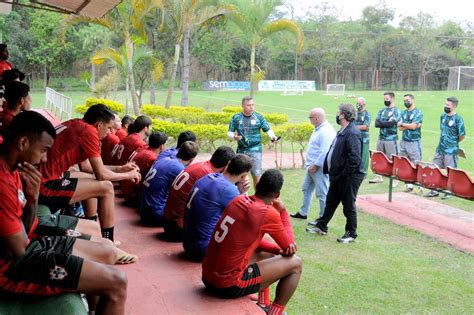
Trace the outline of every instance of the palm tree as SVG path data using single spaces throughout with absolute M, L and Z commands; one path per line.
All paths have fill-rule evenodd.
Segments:
M 183 55 L 182 80 L 182 94 L 181 105 L 188 105 L 189 75 L 190 57 L 189 44 L 191 34 L 195 27 L 200 26 L 213 19 L 233 11 L 233 6 L 224 4 L 220 4 L 218 0 L 167 0 L 165 7 L 170 23 L 175 28 L 175 52 L 173 60 L 173 67 L 171 77 L 169 83 L 168 93 L 166 103 L 166 108 L 170 107 L 174 87 L 180 54 L 181 42 L 183 42 Z
M 304 34 L 300 27 L 293 21 L 286 19 L 271 20 L 271 15 L 275 10 L 275 8 L 283 4 L 283 0 L 235 0 L 231 2 L 236 8 L 235 12 L 228 15 L 229 19 L 235 23 L 249 43 L 251 48 L 250 63 L 250 75 L 251 89 L 250 94 L 253 98 L 254 92 L 255 58 L 256 48 L 263 40 L 272 34 L 281 31 L 287 31 L 293 34 L 297 41 L 296 50 L 298 54 L 301 50 L 304 42 Z
M 83 22 L 90 23 L 94 23 L 102 26 L 108 29 L 124 42 L 121 49 L 123 53 L 122 56 L 127 60 L 123 60 L 122 65 L 126 67 L 126 71 L 122 72 L 128 82 L 127 86 L 130 90 L 134 111 L 136 115 L 141 114 L 133 70 L 133 64 L 134 54 L 137 46 L 146 43 L 147 39 L 145 25 L 146 20 L 151 12 L 157 9 L 163 9 L 164 5 L 162 0 L 130 0 L 123 3 L 112 10 L 103 18 L 90 18 L 79 16 L 72 17 L 66 20 L 67 27 Z M 117 55 L 112 53 L 113 49 L 111 49 L 109 59 L 114 61 L 118 66 L 119 59 Z M 115 50 L 115 53 L 119 52 Z

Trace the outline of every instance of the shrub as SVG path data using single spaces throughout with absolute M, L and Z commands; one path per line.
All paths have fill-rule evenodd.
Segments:
M 103 104 L 110 108 L 112 110 L 118 113 L 124 113 L 125 107 L 124 105 L 118 102 L 112 100 L 95 98 L 87 98 L 86 103 L 87 104 L 83 105 L 76 106 L 76 112 L 83 114 L 87 111 L 87 109 L 93 105 L 99 104 Z

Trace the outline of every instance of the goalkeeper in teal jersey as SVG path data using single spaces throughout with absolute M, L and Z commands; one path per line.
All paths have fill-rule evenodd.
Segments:
M 269 136 L 272 141 L 277 141 L 279 138 L 274 133 L 267 122 L 264 116 L 254 111 L 254 101 L 252 97 L 247 96 L 242 99 L 242 112 L 234 115 L 230 122 L 228 132 L 228 137 L 232 140 L 238 141 L 237 153 L 242 153 L 247 155 L 252 159 L 253 165 L 251 172 L 253 179 L 254 187 L 257 184 L 262 173 L 262 141 L 260 129 L 263 130 Z

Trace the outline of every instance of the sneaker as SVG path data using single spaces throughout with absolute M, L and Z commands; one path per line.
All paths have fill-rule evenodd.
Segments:
M 368 181 L 370 182 L 368 183 L 382 183 L 383 181 L 383 180 L 382 176 L 378 175 L 375 175 L 377 176 L 372 179 Z
M 441 198 L 442 200 L 446 200 L 451 198 L 453 196 L 449 194 L 444 194 Z
M 414 188 L 412 187 L 405 187 L 407 188 L 403 191 L 406 193 L 410 193 L 414 191 Z
M 323 236 L 327 234 L 328 233 L 322 230 L 318 227 L 316 226 L 312 226 L 314 227 L 309 227 L 305 229 L 307 233 L 308 232 L 314 234 L 316 234 L 323 235 Z
M 308 224 L 307 225 L 311 227 L 313 227 L 317 226 L 317 220 L 312 221 L 308 222 Z
M 425 193 L 425 197 L 436 197 L 440 194 L 439 193 L 433 190 L 432 190 L 426 194 Z
M 350 243 L 355 241 L 355 237 L 352 236 L 348 233 L 350 232 L 346 232 L 342 237 L 337 239 L 337 242 L 346 244 L 349 243 Z
M 302 219 L 306 220 L 307 218 L 307 216 L 303 215 L 302 215 L 298 212 L 294 214 L 290 214 L 291 217 L 293 218 Z

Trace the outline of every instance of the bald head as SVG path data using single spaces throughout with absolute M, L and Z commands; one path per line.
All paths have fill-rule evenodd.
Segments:
M 310 111 L 310 115 L 309 116 L 311 124 L 312 124 L 316 127 L 326 121 L 326 115 L 324 109 L 320 108 L 314 108 Z

